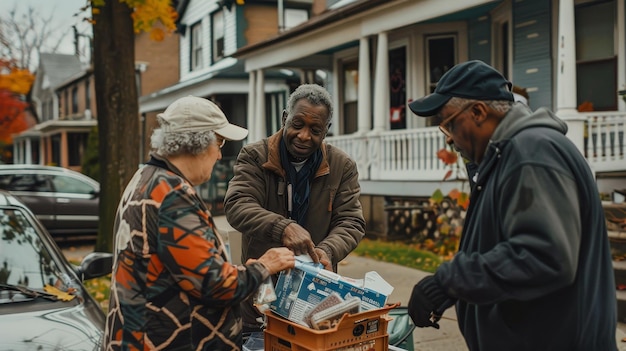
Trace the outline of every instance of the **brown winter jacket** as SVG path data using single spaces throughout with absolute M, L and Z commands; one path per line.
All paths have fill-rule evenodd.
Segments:
M 242 263 L 251 258 L 258 258 L 270 248 L 282 246 L 281 240 L 285 227 L 296 220 L 288 219 L 287 206 L 286 175 L 280 161 L 279 147 L 283 129 L 268 138 L 247 145 L 241 150 L 234 168 L 234 176 L 229 184 L 225 199 L 225 212 L 229 224 L 242 233 Z M 315 245 L 325 251 L 331 260 L 335 271 L 338 262 L 347 256 L 358 244 L 365 234 L 365 223 L 360 202 L 360 188 L 356 164 L 344 151 L 323 142 L 322 147 L 323 159 L 311 185 L 309 207 L 304 228 L 308 230 Z

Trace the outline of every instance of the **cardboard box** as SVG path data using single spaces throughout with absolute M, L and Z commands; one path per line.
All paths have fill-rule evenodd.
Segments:
M 398 306 L 399 304 L 383 306 L 383 308 L 352 314 L 345 314 L 333 328 L 321 331 L 312 329 L 290 321 L 270 311 L 266 311 L 267 326 L 264 332 L 265 337 L 264 344 L 264 351 L 325 351 L 329 350 L 342 351 L 385 351 L 389 349 L 388 341 L 389 336 L 387 330 L 389 321 L 393 318 L 388 316 L 389 310 Z
M 385 307 L 388 296 L 394 289 L 375 272 L 369 272 L 363 280 L 357 280 L 350 278 L 345 278 L 333 272 L 325 270 L 320 264 L 316 265 L 302 257 L 298 255 L 295 268 L 281 273 L 275 288 L 277 299 L 271 303 L 270 308 L 275 313 L 301 325 L 308 327 L 305 318 L 308 312 L 333 292 L 337 293 L 344 299 L 356 296 L 361 300 L 360 308 L 361 312 Z

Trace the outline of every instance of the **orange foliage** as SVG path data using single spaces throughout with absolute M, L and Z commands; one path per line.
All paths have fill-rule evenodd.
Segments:
M 437 157 L 443 162 L 447 165 L 452 165 L 457 163 L 458 157 L 457 153 L 453 151 L 451 151 L 445 148 L 441 149 L 437 152 Z
M 12 92 L 19 95 L 23 95 L 29 92 L 35 76 L 26 69 L 21 69 L 16 66 L 10 61 L 0 59 L 0 90 L 4 90 Z
M 145 32 L 149 32 L 151 40 L 160 41 L 164 39 L 166 32 L 155 24 L 159 23 L 164 27 L 168 33 L 172 33 L 176 28 L 176 21 L 179 16 L 172 6 L 170 0 L 118 0 L 134 10 L 132 16 L 135 33 Z M 92 14 L 97 14 L 100 10 L 97 8 L 104 5 L 105 0 L 92 0 Z
M 11 144 L 12 140 L 11 135 L 28 129 L 28 125 L 25 118 L 24 111 L 28 104 L 21 100 L 18 96 L 28 93 L 34 80 L 34 76 L 27 70 L 19 69 L 9 61 L 3 60 L 0 63 L 0 143 L 5 144 Z

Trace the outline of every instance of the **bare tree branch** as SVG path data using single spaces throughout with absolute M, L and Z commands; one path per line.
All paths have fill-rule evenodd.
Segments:
M 69 28 L 65 28 L 61 36 L 54 39 L 59 30 L 51 27 L 53 14 L 51 13 L 44 17 L 40 15 L 36 8 L 30 6 L 22 15 L 18 14 L 18 5 L 16 2 L 12 9 L 4 16 L 0 15 L 0 43 L 2 46 L 0 49 L 0 58 L 13 62 L 20 68 L 25 68 L 33 71 L 40 54 L 42 51 L 54 53 L 58 51 L 63 39 L 69 33 Z

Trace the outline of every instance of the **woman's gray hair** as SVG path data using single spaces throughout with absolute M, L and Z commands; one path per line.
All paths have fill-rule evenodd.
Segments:
M 324 88 L 317 84 L 301 84 L 290 96 L 287 103 L 286 110 L 289 116 L 293 116 L 293 110 L 296 104 L 296 102 L 304 98 L 314 105 L 325 105 L 328 111 L 328 123 L 331 122 L 333 114 L 332 99 L 328 91 Z
M 498 100 L 483 100 L 469 99 L 457 97 L 453 97 L 448 101 L 447 105 L 459 108 L 463 107 L 464 105 L 473 101 L 482 101 L 491 108 L 496 111 L 500 113 L 505 114 L 509 111 L 514 101 Z
M 173 156 L 185 154 L 197 155 L 203 152 L 211 145 L 216 142 L 217 138 L 213 131 L 197 132 L 188 132 L 166 133 L 160 128 L 158 128 L 153 131 L 151 138 L 151 146 L 156 153 L 162 156 Z

